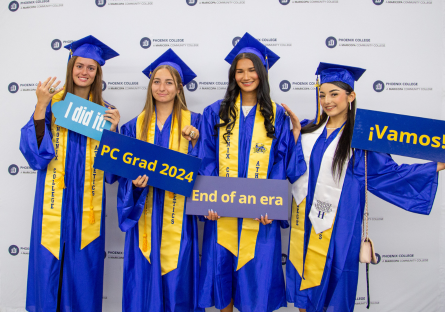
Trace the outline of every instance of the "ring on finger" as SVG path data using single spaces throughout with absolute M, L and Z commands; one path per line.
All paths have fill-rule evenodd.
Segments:
M 286 111 L 285 110 L 285 115 L 289 117 L 290 116 L 288 112 Z
M 48 90 L 50 94 L 53 94 L 55 92 L 55 88 L 54 87 L 50 87 Z
M 190 137 L 193 139 L 194 139 L 196 135 L 195 131 L 192 130 L 190 133 Z

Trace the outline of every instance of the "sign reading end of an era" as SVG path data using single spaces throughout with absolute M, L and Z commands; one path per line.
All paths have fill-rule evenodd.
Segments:
M 123 177 L 133 180 L 140 176 L 147 175 L 149 185 L 175 193 L 186 196 L 190 196 L 201 163 L 201 159 L 129 137 L 113 132 L 105 130 L 102 137 L 95 160 L 94 168 L 98 169 Z
M 217 212 L 219 216 L 245 218 L 259 218 L 267 213 L 268 219 L 277 220 L 288 220 L 288 214 L 290 202 L 289 182 L 285 180 L 261 179 L 232 178 L 209 176 L 198 176 L 191 196 L 187 199 L 186 214 L 191 215 L 208 215 L 208 210 L 212 210 Z
M 445 162 L 445 121 L 387 113 L 362 109 L 357 109 L 357 111 L 351 147 L 360 149 L 380 152 L 405 156 L 434 161 Z
M 91 138 L 100 141 L 103 129 L 109 130 L 111 126 L 110 122 L 103 119 L 103 116 L 107 108 L 79 97 L 68 92 L 64 101 L 60 101 L 53 104 L 51 109 L 56 119 L 55 123 L 60 126 Z

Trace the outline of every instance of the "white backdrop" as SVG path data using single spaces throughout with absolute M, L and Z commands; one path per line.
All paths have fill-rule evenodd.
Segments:
M 0 161 L 0 312 L 25 311 L 27 269 L 31 222 L 36 176 L 19 151 L 20 128 L 29 120 L 36 102 L 35 86 L 38 81 L 56 75 L 64 82 L 68 52 L 61 46 L 90 34 L 94 35 L 121 54 L 103 67 L 105 85 L 104 98 L 121 110 L 121 125 L 136 116 L 143 108 L 148 80 L 141 71 L 168 48 L 172 47 L 198 75 L 186 92 L 187 104 L 192 111 L 199 112 L 224 95 L 229 65 L 224 60 L 237 38 L 248 31 L 282 57 L 270 71 L 271 96 L 275 101 L 287 103 L 302 118 L 311 118 L 315 113 L 314 71 L 320 61 L 363 67 L 368 70 L 356 85 L 358 107 L 429 118 L 445 119 L 444 100 L 445 80 L 444 37 L 444 6 L 440 0 L 407 1 L 377 0 L 86 0 L 33 0 L 17 1 L 1 0 L 0 5 L 0 98 L 3 112 L 0 125 L 2 151 Z M 371 311 L 445 311 L 445 187 L 440 184 L 431 216 L 410 214 L 373 196 L 370 200 L 370 234 L 376 244 L 380 262 L 370 267 Z M 107 186 L 107 214 L 104 304 L 103 311 L 121 311 L 121 301 L 124 234 L 118 229 L 116 207 L 116 185 Z M 366 311 L 366 286 L 362 264 L 355 311 Z M 282 231 L 283 254 L 287 253 L 288 231 Z M 413 163 L 419 160 L 395 156 L 397 162 Z M 298 311 L 292 305 L 279 311 Z

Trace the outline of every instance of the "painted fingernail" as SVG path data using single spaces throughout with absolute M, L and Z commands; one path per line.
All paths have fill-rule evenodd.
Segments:
M 222 217 L 218 216 L 218 220 L 219 219 Z
M 263 215 L 260 216 L 263 218 Z
M 210 209 L 208 211 L 210 214 Z
M 212 208 L 211 210 L 212 214 L 214 212 Z

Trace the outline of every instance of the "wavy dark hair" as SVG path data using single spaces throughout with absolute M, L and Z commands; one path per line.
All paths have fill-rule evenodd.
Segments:
M 231 133 L 237 117 L 235 106 L 236 100 L 241 91 L 235 79 L 236 67 L 239 60 L 244 59 L 248 59 L 252 61 L 259 78 L 259 85 L 257 89 L 257 98 L 261 114 L 264 118 L 264 124 L 268 137 L 275 139 L 275 134 L 274 119 L 272 101 L 270 97 L 270 88 L 268 80 L 268 74 L 262 62 L 258 56 L 252 53 L 241 53 L 235 57 L 229 70 L 228 85 L 225 96 L 220 106 L 219 117 L 223 122 L 214 126 L 216 136 L 218 132 L 218 128 L 226 127 L 226 132 L 223 136 L 226 141 L 226 136 Z
M 339 179 L 345 163 L 351 157 L 350 153 L 351 149 L 351 143 L 353 131 L 355 120 L 356 100 L 351 102 L 351 110 L 348 105 L 347 119 L 335 152 L 331 170 L 333 175 L 338 177 Z M 328 117 L 326 113 L 323 111 L 319 124 L 316 124 L 316 119 L 309 123 L 300 130 L 302 134 L 306 133 L 310 133 L 320 128 L 326 121 Z M 331 82 L 329 83 L 333 84 L 343 90 L 345 90 L 347 95 L 351 94 L 354 90 L 347 84 L 339 81 Z M 354 156 L 354 149 L 352 152 Z

